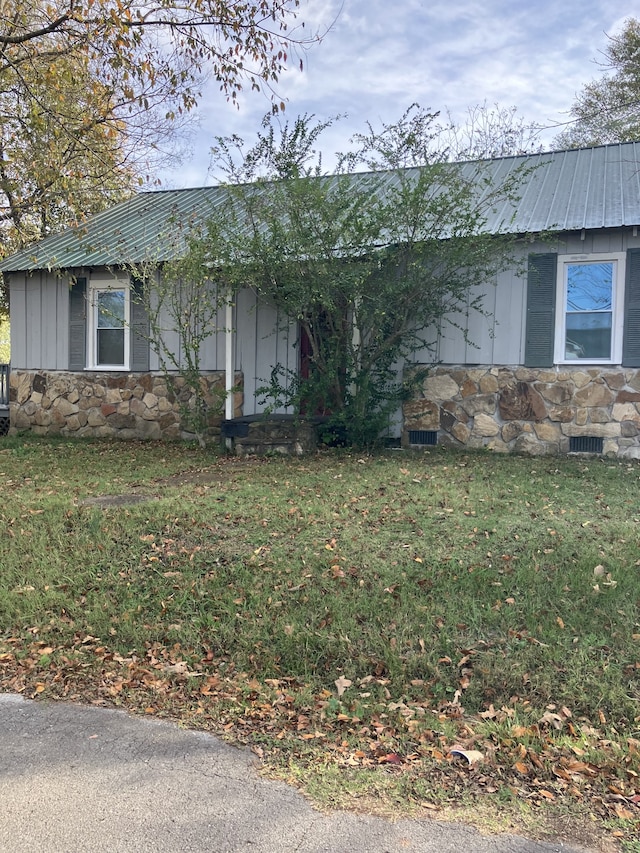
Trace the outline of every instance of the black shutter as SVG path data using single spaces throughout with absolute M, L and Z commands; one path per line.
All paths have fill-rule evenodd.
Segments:
M 86 297 L 86 278 L 78 278 L 71 284 L 69 295 L 69 371 L 85 370 L 86 365 L 86 330 L 87 326 L 86 313 L 87 306 Z
M 624 308 L 623 345 L 622 365 L 626 367 L 640 367 L 640 249 L 631 249 L 627 251 L 626 266 L 626 274 Z
M 527 294 L 527 310 L 524 365 L 534 367 L 552 367 L 554 362 L 555 314 L 556 296 L 557 254 L 553 253 L 529 255 Z
M 139 282 L 132 282 L 130 299 L 131 333 L 131 370 L 139 372 L 149 372 L 149 320 L 143 296 L 143 285 Z

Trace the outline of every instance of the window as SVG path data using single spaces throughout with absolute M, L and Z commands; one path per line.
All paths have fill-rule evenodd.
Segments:
M 89 368 L 112 368 L 129 369 L 129 319 L 130 303 L 128 286 L 122 286 L 122 282 L 115 281 L 109 282 L 92 280 L 90 284 L 89 337 Z
M 625 367 L 640 368 L 640 248 L 632 248 L 623 253 L 559 256 L 554 253 L 531 253 L 528 259 L 526 315 L 526 328 L 524 344 L 524 364 L 529 367 L 551 367 L 556 364 L 620 364 Z M 581 269 L 591 264 L 595 269 Z
M 124 290 L 96 291 L 96 310 L 97 314 L 96 331 L 96 365 L 109 365 L 114 364 L 121 365 L 125 363 L 125 318 L 126 294 Z
M 555 363 L 565 363 L 579 361 L 583 363 L 620 363 L 622 351 L 622 317 L 624 274 L 624 255 L 616 253 L 609 255 L 558 256 L 558 280 L 555 340 Z
M 86 277 L 78 277 L 71 282 L 69 294 L 69 370 L 76 371 L 101 369 L 128 370 L 147 373 L 150 365 L 149 320 L 143 299 L 137 297 L 142 293 L 125 276 L 110 275 L 106 273 L 93 274 L 89 282 Z

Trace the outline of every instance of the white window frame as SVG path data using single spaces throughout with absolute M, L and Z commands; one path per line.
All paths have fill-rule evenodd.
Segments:
M 128 278 L 91 278 L 89 283 L 88 297 L 89 307 L 87 314 L 87 369 L 95 371 L 130 371 L 130 283 Z M 124 291 L 125 299 L 124 326 L 124 360 L 122 364 L 97 364 L 98 302 L 98 294 L 114 290 Z
M 563 255 L 558 256 L 557 276 L 554 360 L 556 364 L 577 366 L 581 365 L 620 364 L 622 360 L 624 305 L 624 293 L 626 252 L 613 252 L 611 253 L 598 253 Z M 612 321 L 611 336 L 611 357 L 607 359 L 567 359 L 565 355 L 566 331 L 567 266 L 582 263 L 609 263 L 613 263 Z

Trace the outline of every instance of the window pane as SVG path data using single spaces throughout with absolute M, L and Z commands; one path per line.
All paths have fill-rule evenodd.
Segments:
M 613 262 L 600 263 L 570 264 L 567 267 L 567 303 L 566 308 L 567 312 L 582 311 L 611 311 L 612 307 L 613 277 Z
M 566 319 L 565 359 L 609 359 L 611 355 L 611 332 L 612 316 L 611 312 L 601 312 L 595 313 L 586 312 L 582 313 L 568 313 Z
M 566 268 L 565 341 L 565 359 L 600 359 L 607 360 L 611 359 L 612 333 L 612 313 L 615 264 L 612 260 L 608 262 L 567 264 Z
M 97 365 L 124 365 L 124 329 L 100 328 L 97 331 Z
M 108 290 L 106 291 L 99 291 L 97 295 L 98 325 L 98 329 L 123 329 L 125 316 L 125 294 L 124 290 Z

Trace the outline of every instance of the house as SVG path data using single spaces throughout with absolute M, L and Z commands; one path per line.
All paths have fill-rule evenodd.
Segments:
M 495 159 L 487 165 L 495 181 L 525 163 L 536 167 L 527 173 L 509 229 L 519 236 L 512 269 L 502 273 L 484 295 L 484 312 L 468 314 L 465 328 L 451 328 L 440 333 L 436 363 L 412 400 L 405 402 L 396 430 L 404 445 L 452 444 L 537 454 L 587 451 L 640 459 L 640 142 Z M 202 221 L 221 198 L 220 187 L 143 193 L 0 262 L 0 270 L 9 280 L 12 336 L 11 428 L 72 435 L 172 438 L 181 435 L 180 419 L 145 331 L 148 320 L 135 298 L 126 268 L 150 260 L 162 263 L 178 253 L 185 238 L 178 223 Z M 254 415 L 262 410 L 256 391 L 277 363 L 294 370 L 300 367 L 297 326 L 247 290 L 240 292 L 220 326 L 226 330 L 210 338 L 202 358 L 210 386 L 231 388 L 241 382 L 243 391 L 227 395 L 226 417 Z M 504 229 L 505 210 L 496 209 L 486 226 L 490 231 Z M 434 362 L 432 354 L 416 353 L 415 364 Z M 105 304 L 116 321 L 104 324 Z

